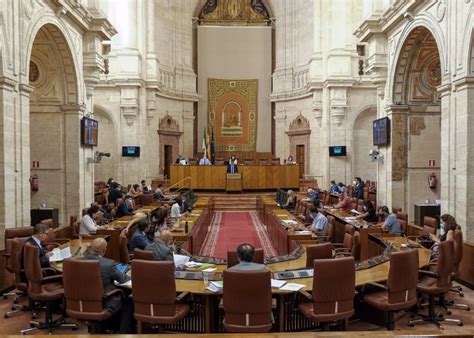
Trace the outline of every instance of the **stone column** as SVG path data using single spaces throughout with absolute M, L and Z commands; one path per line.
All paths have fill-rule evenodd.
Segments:
M 280 157 L 281 163 L 288 157 L 289 149 L 287 149 L 288 141 L 287 135 L 282 132 L 287 130 L 286 125 L 286 113 L 285 109 L 277 109 L 274 116 L 275 124 L 275 130 L 280 132 L 280 136 L 275 138 L 275 156 Z
M 183 122 L 183 134 L 180 140 L 182 144 L 182 155 L 189 158 L 193 156 L 194 131 L 194 121 L 193 102 L 187 102 L 183 108 L 182 112 Z

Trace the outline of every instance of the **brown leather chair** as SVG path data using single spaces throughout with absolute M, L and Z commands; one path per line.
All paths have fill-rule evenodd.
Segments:
M 213 164 L 218 165 L 222 165 L 226 164 L 224 162 L 224 158 L 216 158 L 215 161 L 215 163 Z
M 378 283 L 368 283 L 384 290 L 378 291 L 364 295 L 364 302 L 376 309 L 387 313 L 387 320 L 386 325 L 388 330 L 393 330 L 395 325 L 394 316 L 394 312 L 410 308 L 417 303 L 417 294 L 416 290 L 418 278 L 419 261 L 418 254 L 418 250 L 406 250 L 390 254 L 390 267 L 387 284 L 386 286 Z
M 436 266 L 435 271 L 419 270 L 419 273 L 424 276 L 419 282 L 417 286 L 417 290 L 418 292 L 429 296 L 429 302 L 428 315 L 418 315 L 422 318 L 408 321 L 410 326 L 426 322 L 435 324 L 440 328 L 442 328 L 441 322 L 445 321 L 446 322 L 458 324 L 459 326 L 463 325 L 461 320 L 449 318 L 441 317 L 438 316 L 435 311 L 435 296 L 444 296 L 445 293 L 449 291 L 452 286 L 451 278 L 452 278 L 454 255 L 454 240 L 448 240 L 439 243 L 439 255 Z
M 400 212 L 402 212 L 402 208 L 396 207 L 392 207 L 392 212 L 396 214 Z
M 353 242 L 353 235 L 350 234 L 346 232 L 344 234 L 344 238 L 342 243 L 334 243 L 332 244 L 335 251 L 336 256 L 337 256 L 339 252 L 344 253 L 352 250 Z
M 254 160 L 252 159 L 244 159 L 243 162 L 244 165 L 252 165 L 254 164 Z
M 37 302 L 46 303 L 45 321 L 44 323 L 30 322 L 31 327 L 27 329 L 21 330 L 21 334 L 25 334 L 32 331 L 47 329 L 51 335 L 53 328 L 70 328 L 74 330 L 78 328 L 78 324 L 67 324 L 62 317 L 55 320 L 53 320 L 53 309 L 55 303 L 62 302 L 64 294 L 62 282 L 62 275 L 57 275 L 44 277 L 43 274 L 39 259 L 39 248 L 28 243 L 26 243 L 24 249 L 24 266 L 26 277 L 28 281 L 28 294 L 32 301 Z
M 53 228 L 53 219 L 51 218 L 47 219 L 45 219 L 40 221 L 40 223 L 41 223 L 49 227 L 49 228 Z
M 236 251 L 228 251 L 227 254 L 227 268 L 229 268 L 235 265 L 239 264 L 240 260 L 239 261 L 238 255 Z M 255 249 L 255 253 L 253 258 L 253 262 L 263 264 L 264 262 L 264 252 L 262 248 L 257 248 L 259 249 Z
M 343 243 L 343 247 L 335 249 L 335 253 L 336 257 L 347 256 L 352 256 L 357 261 L 361 260 L 360 259 L 360 233 L 356 230 L 352 236 L 352 239 L 347 243 Z M 347 238 L 345 235 L 345 240 L 346 242 Z M 348 248 L 347 246 L 349 242 L 350 243 Z
M 142 333 L 142 329 L 143 323 L 166 324 L 174 324 L 185 317 L 190 312 L 190 306 L 187 304 L 180 304 L 176 302 L 183 298 L 186 293 L 176 297 L 176 289 L 174 275 L 175 266 L 173 262 L 134 260 L 132 263 L 132 288 L 134 304 L 134 315 L 137 321 L 137 334 Z M 155 291 L 150 292 L 151 288 Z
M 306 247 L 306 267 L 311 268 L 315 265 L 313 263 L 315 259 L 327 259 L 332 258 L 333 253 L 332 250 L 332 244 L 328 242 L 324 243 L 313 246 L 310 246 Z
M 259 160 L 259 165 L 268 165 L 269 163 L 268 159 L 264 158 L 260 159 Z
M 197 165 L 199 161 L 198 160 L 197 158 L 190 158 L 188 161 L 189 165 Z
M 223 291 L 224 323 L 223 322 L 226 332 L 243 333 L 261 333 L 270 331 L 272 327 L 272 304 L 271 275 L 270 271 L 265 270 L 259 271 L 240 271 L 224 270 L 224 274 L 225 286 Z
M 17 313 L 30 310 L 29 306 L 17 304 L 18 301 L 22 296 L 27 294 L 27 282 L 25 274 L 22 268 L 21 263 L 23 248 L 28 238 L 29 237 L 19 238 L 9 239 L 10 250 L 9 254 L 9 266 L 10 272 L 14 273 L 14 284 L 15 290 L 20 293 L 14 298 L 14 302 L 12 306 L 11 310 L 5 313 L 4 317 L 7 318 Z
M 63 264 L 63 272 L 64 294 L 66 301 L 66 314 L 72 318 L 80 320 L 98 322 L 105 320 L 111 317 L 113 313 L 103 308 L 103 303 L 105 298 L 110 297 L 118 293 L 123 294 L 123 290 L 115 289 L 105 294 L 103 288 L 100 267 L 100 262 L 97 260 L 88 260 L 66 259 Z
M 279 157 L 277 158 L 272 158 L 272 165 L 280 165 L 280 159 Z
M 71 228 L 72 234 L 72 238 L 76 238 L 75 239 L 79 238 L 80 228 L 80 222 L 76 220 L 76 221 L 72 223 Z
M 136 248 L 135 250 L 134 248 L 134 253 L 133 257 L 134 259 L 147 260 L 154 260 L 154 253 L 151 251 L 142 250 L 138 248 Z
M 430 227 L 436 230 L 437 229 L 439 228 L 439 223 L 437 219 L 432 217 L 426 216 L 425 216 L 423 220 L 423 225 L 426 226 Z
M 143 194 L 139 196 L 139 204 L 142 206 L 148 206 L 153 204 L 154 200 L 153 194 Z
M 328 329 L 327 323 L 344 320 L 344 329 L 347 325 L 347 321 L 354 313 L 353 305 L 355 290 L 355 264 L 353 256 L 337 259 L 320 259 L 314 261 L 314 265 L 313 288 L 311 297 L 305 292 L 301 292 L 313 301 L 302 303 L 298 305 L 299 311 L 308 319 L 315 322 L 323 323 L 323 329 Z
M 83 208 L 82 211 L 82 217 L 86 215 L 88 210 L 89 210 L 89 207 L 85 207 L 87 208 Z
M 458 278 L 459 274 L 459 266 L 463 256 L 463 237 L 462 232 L 460 228 L 459 228 L 454 231 L 454 261 L 453 266 L 452 279 Z M 444 301 L 444 305 L 458 309 L 467 310 L 465 311 L 470 311 L 469 305 L 465 304 L 457 304 L 450 300 Z M 465 297 L 461 286 L 454 286 L 449 291 L 456 293 L 461 297 Z
M 119 252 L 120 260 L 122 263 L 129 264 L 132 257 L 131 256 L 128 249 L 129 240 L 128 238 L 126 229 L 125 229 L 123 230 L 122 230 L 119 236 Z

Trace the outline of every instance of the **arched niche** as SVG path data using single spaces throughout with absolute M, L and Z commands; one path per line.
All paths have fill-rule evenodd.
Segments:
M 311 159 L 309 158 L 310 142 L 309 142 L 311 130 L 309 122 L 301 113 L 290 123 L 289 130 L 285 133 L 287 133 L 289 141 L 289 149 L 290 153 L 296 161 L 300 166 L 300 177 L 304 177 L 304 174 L 308 172 L 309 168 L 309 163 Z
M 180 131 L 179 123 L 168 114 L 160 120 L 159 127 L 157 131 L 159 136 L 159 161 L 160 173 L 168 177 L 169 177 L 170 171 L 169 166 L 174 163 L 174 159 L 176 158 L 179 153 L 179 146 L 181 135 L 184 133 Z
M 368 152 L 372 149 L 374 149 L 372 135 L 372 123 L 377 117 L 377 109 L 375 105 L 362 110 L 357 116 L 354 122 L 352 130 L 353 132 L 352 152 L 353 164 L 353 173 L 352 177 L 360 177 L 364 180 L 376 181 L 377 177 L 377 163 L 369 160 Z

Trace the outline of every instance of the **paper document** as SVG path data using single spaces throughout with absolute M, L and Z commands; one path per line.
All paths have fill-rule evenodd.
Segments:
M 298 222 L 294 220 L 282 220 L 282 222 L 284 222 L 286 224 L 298 224 Z
M 177 266 L 188 263 L 190 259 L 190 257 L 188 256 L 175 254 L 173 255 L 174 259 L 175 266 Z
M 206 288 L 208 290 L 215 293 L 220 292 L 223 290 L 223 281 L 211 281 Z
M 348 216 L 350 217 L 345 217 L 344 220 L 347 221 L 352 221 L 356 220 L 356 217 L 352 216 Z
M 194 268 L 199 267 L 203 264 L 201 263 L 192 261 L 188 261 L 190 262 L 185 263 L 185 266 L 189 268 Z
M 211 273 L 217 270 L 217 268 L 207 268 L 202 271 L 205 273 Z
M 297 291 L 303 288 L 306 285 L 295 283 L 288 283 L 281 287 L 280 290 L 289 291 Z
M 360 215 L 363 214 L 355 209 L 352 209 L 351 212 L 357 214 L 358 215 Z
M 280 288 L 287 282 L 278 280 L 274 279 L 271 279 L 271 287 L 274 288 Z
M 308 235 L 312 234 L 312 231 L 306 230 L 299 230 L 294 232 L 298 233 L 296 234 L 303 235 Z
M 72 256 L 70 249 L 70 247 L 67 247 L 62 249 L 56 248 L 52 250 L 53 256 L 52 256 L 49 258 L 50 262 L 54 262 L 61 261 Z

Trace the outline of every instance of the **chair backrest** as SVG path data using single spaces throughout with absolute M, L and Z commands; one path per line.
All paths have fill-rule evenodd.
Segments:
M 198 160 L 195 158 L 190 158 L 188 161 L 189 165 L 196 165 L 198 164 Z
M 396 207 L 392 207 L 392 212 L 396 214 L 400 212 L 402 212 L 402 208 Z
M 425 216 L 423 220 L 423 225 L 425 225 L 435 229 L 438 229 L 439 226 L 438 221 L 437 219 L 432 217 L 426 216 Z
M 41 283 L 42 279 L 42 270 L 39 257 L 40 252 L 38 247 L 31 244 L 27 242 L 24 247 L 24 258 L 23 256 L 25 274 L 28 281 L 28 294 L 34 299 L 35 295 L 39 295 L 43 292 L 43 288 Z
M 353 313 L 353 303 L 355 287 L 355 262 L 353 257 L 347 257 L 335 259 L 320 259 L 314 261 L 313 293 L 312 291 L 314 306 L 314 313 L 318 315 L 324 314 L 329 315 L 342 316 L 346 314 L 350 317 Z
M 52 228 L 53 226 L 53 219 L 51 218 L 46 219 L 42 220 L 39 222 L 45 225 L 49 227 L 47 228 Z
M 463 256 L 463 237 L 462 232 L 459 228 L 454 231 L 454 254 L 453 273 L 458 275 L 459 271 L 459 266 Z
M 265 165 L 269 164 L 268 161 L 269 160 L 265 158 L 261 158 L 260 160 L 259 158 L 259 164 L 261 165 Z
M 334 217 L 330 215 L 327 215 L 328 222 L 328 226 L 327 230 L 326 235 L 329 236 L 329 242 L 333 242 L 334 240 L 335 229 L 335 225 L 336 221 Z
M 64 293 L 66 301 L 66 311 L 69 316 L 80 319 L 94 319 L 92 316 L 103 311 L 103 299 L 104 293 L 99 260 L 94 260 L 66 259 L 63 263 L 63 275 Z
M 141 194 L 139 198 L 139 204 L 142 206 L 147 206 L 151 205 L 154 201 L 154 199 L 153 194 Z
M 80 232 L 80 222 L 76 220 L 77 221 L 73 222 L 71 228 L 73 237 L 78 237 Z
M 225 284 L 223 294 L 223 302 L 225 314 L 224 326 L 228 332 L 268 332 L 271 328 L 272 291 L 270 282 L 271 276 L 270 271 L 238 271 L 224 270 L 224 276 Z
M 5 246 L 5 267 L 8 271 L 13 273 L 10 260 L 11 258 L 12 240 L 16 238 L 22 239 L 25 241 L 33 235 L 33 227 L 30 226 L 28 227 L 9 228 L 5 229 L 5 238 L 4 242 Z
M 272 165 L 279 165 L 280 163 L 280 158 L 272 158 Z
M 350 234 L 346 232 L 344 235 L 343 246 L 344 248 L 352 250 L 353 244 L 353 235 Z
M 328 259 L 332 258 L 332 244 L 329 242 L 325 242 L 327 243 L 319 244 L 314 246 L 310 246 L 306 247 L 306 267 L 310 268 L 314 266 L 313 262 L 314 262 L 315 259 Z
M 400 226 L 401 230 L 402 233 L 406 234 L 407 228 L 407 222 L 405 220 L 401 219 L 399 219 Z
M 227 268 L 229 268 L 235 265 L 239 264 L 240 260 L 239 261 L 238 255 L 236 251 L 228 251 L 227 254 Z M 263 264 L 264 262 L 264 252 L 262 248 L 257 248 L 256 250 L 255 248 L 255 253 L 253 258 L 253 262 Z
M 82 211 L 82 216 L 85 216 L 86 215 L 88 210 L 89 210 L 89 207 L 85 207 L 87 208 L 83 208 Z
M 213 164 L 218 165 L 222 165 L 226 164 L 224 162 L 224 158 L 216 158 L 215 161 L 215 163 Z
M 388 298 L 388 303 L 393 303 L 410 302 L 417 298 L 416 288 L 418 279 L 419 261 L 418 250 L 414 249 L 394 252 L 390 255 L 390 267 L 387 284 L 389 289 Z
M 252 159 L 244 159 L 243 161 L 244 165 L 252 165 L 254 164 L 254 160 Z
M 151 251 L 142 250 L 138 248 L 135 248 L 134 251 L 134 261 L 135 259 L 142 260 L 154 260 L 154 253 Z
M 405 220 L 403 221 L 408 222 L 408 214 L 400 212 L 398 212 L 397 211 L 396 216 L 399 220 Z
M 135 306 L 135 315 L 160 317 L 161 316 L 175 316 L 175 311 L 176 289 L 174 275 L 174 262 L 136 260 L 132 260 L 132 286 L 133 298 Z M 149 290 L 155 290 L 152 292 Z
M 23 249 L 26 242 L 28 238 L 15 238 L 11 239 L 11 243 L 10 260 L 9 258 L 10 264 L 10 271 L 14 273 L 15 277 L 15 284 L 21 283 L 24 279 L 22 275 L 22 264 L 21 262 Z
M 351 254 L 357 262 L 358 261 L 360 260 L 360 235 L 359 231 L 355 231 L 352 239 L 352 243 Z
M 437 279 L 437 286 L 440 288 L 450 287 L 451 281 L 451 274 L 453 270 L 454 252 L 454 240 L 447 240 L 439 243 L 439 256 L 436 267 L 436 272 L 440 275 Z
M 122 230 L 119 236 L 119 253 L 121 262 L 127 264 L 130 262 L 130 256 L 128 248 L 128 238 L 125 229 L 123 230 Z
M 423 227 L 422 234 L 436 234 L 436 228 L 430 227 L 432 226 L 424 225 Z

